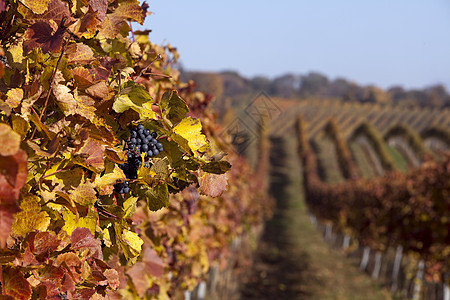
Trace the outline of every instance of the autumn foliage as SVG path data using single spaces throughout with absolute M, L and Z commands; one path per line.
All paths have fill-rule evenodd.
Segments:
M 450 218 L 450 204 L 449 200 L 450 188 L 450 157 L 448 153 L 441 162 L 427 160 L 419 167 L 414 168 L 405 173 L 398 171 L 389 171 L 383 176 L 375 178 L 354 178 L 338 184 L 329 184 L 321 181 L 317 171 L 317 159 L 309 144 L 306 134 L 304 120 L 300 117 L 297 124 L 297 129 L 299 144 L 299 156 L 303 165 L 304 186 L 306 197 L 310 210 L 322 220 L 331 222 L 341 231 L 346 233 L 355 238 L 364 245 L 379 251 L 384 251 L 389 247 L 402 246 L 405 253 L 415 258 L 423 259 L 426 264 L 427 279 L 435 281 L 447 280 L 444 275 L 450 270 L 448 257 L 450 249 L 450 237 L 448 233 Z
M 148 38 L 148 32 L 131 30 L 132 21 L 142 24 L 148 13 L 148 4 L 141 4 L 136 0 L 88 0 L 84 1 L 40 0 L 0 1 L 0 142 L 0 275 L 1 293 L 5 299 L 99 299 L 103 298 L 158 299 L 178 298 L 187 289 L 192 289 L 205 276 L 211 264 L 227 255 L 227 246 L 231 239 L 253 225 L 260 223 L 264 215 L 265 196 L 257 181 L 249 182 L 252 172 L 244 160 L 236 155 L 207 107 L 212 98 L 193 90 L 193 84 L 180 83 L 178 71 L 173 67 L 179 57 L 174 47 L 154 45 Z M 129 180 L 130 193 L 123 195 L 114 191 L 114 184 L 128 180 L 118 165 L 126 161 L 125 144 L 130 128 L 140 123 L 159 136 L 165 151 L 150 159 L 148 168 L 143 163 L 137 172 L 137 179 Z

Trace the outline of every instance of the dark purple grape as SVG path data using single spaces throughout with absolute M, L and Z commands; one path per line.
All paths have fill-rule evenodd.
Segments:
M 163 145 L 160 143 L 156 143 L 156 148 L 161 151 L 163 149 Z
M 136 144 L 137 142 L 136 137 L 135 139 L 134 137 L 130 139 L 130 143 L 132 144 Z
M 153 156 L 153 151 L 152 150 L 148 150 L 147 152 L 147 156 L 149 157 Z
M 131 131 L 131 138 L 136 138 L 137 134 L 136 131 L 132 130 L 134 131 Z
M 149 149 L 147 144 L 143 144 L 141 147 L 141 151 L 144 152 L 148 151 L 148 149 Z
M 151 135 L 154 139 L 155 138 L 157 137 L 157 133 L 156 132 L 152 132 Z
M 151 144 L 156 145 L 157 144 L 157 140 L 156 139 L 152 139 L 150 142 Z
M 136 139 L 136 144 L 139 145 L 141 144 L 142 140 L 139 138 Z
M 159 154 L 159 150 L 156 149 L 152 151 L 154 155 L 158 155 Z
M 145 129 L 144 132 L 144 133 L 146 136 L 150 136 L 150 130 L 149 129 Z
M 144 130 L 145 129 L 144 125 L 140 124 L 136 127 L 140 130 Z
M 129 187 L 124 187 L 122 191 L 123 193 L 128 194 L 129 192 Z

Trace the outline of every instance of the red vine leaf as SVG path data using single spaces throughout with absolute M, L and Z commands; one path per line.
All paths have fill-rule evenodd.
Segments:
M 103 99 L 108 97 L 112 91 L 112 89 L 107 85 L 105 81 L 101 81 L 93 85 L 86 89 L 86 93 L 95 98 L 98 98 Z
M 35 255 L 38 256 L 43 256 L 48 257 L 49 254 L 57 249 L 61 242 L 60 241 L 57 237 L 55 232 L 51 231 L 47 232 L 40 232 L 35 234 L 33 241 L 33 245 L 32 243 L 33 248 L 32 250 Z
M 8 156 L 0 156 L 0 202 L 15 202 L 19 195 L 20 190 L 26 182 L 27 174 L 27 157 L 26 152 L 20 149 L 16 154 Z M 7 146 L 5 144 L 5 149 Z
M 88 158 L 84 159 L 87 166 L 91 166 L 99 170 L 104 168 L 104 161 L 105 147 L 103 146 L 97 141 L 93 139 L 89 138 L 87 141 L 81 148 L 78 152 L 79 154 L 83 154 Z
M 89 3 L 90 9 L 91 7 L 94 12 L 97 12 L 97 17 L 100 21 L 104 21 L 107 10 L 108 2 L 107 0 L 90 0 Z
M 83 67 L 77 67 L 71 70 L 74 79 L 80 88 L 85 88 L 89 86 L 90 86 L 94 83 L 94 79 L 93 75 L 89 72 L 89 70 Z
M 106 14 L 104 22 L 101 25 L 100 33 L 107 38 L 114 38 L 120 33 L 123 26 L 127 25 L 126 21 L 136 21 L 142 25 L 144 18 L 144 14 L 142 9 L 137 0 L 127 0 L 129 1 L 122 2 L 119 6 L 114 12 L 110 14 Z
M 199 177 L 200 191 L 205 195 L 207 195 L 213 197 L 217 197 L 221 195 L 228 187 L 228 175 L 226 174 L 222 174 L 220 175 L 208 173 L 203 173 L 203 175 Z
M 130 268 L 126 273 L 130 276 L 136 289 L 137 293 L 139 297 L 143 298 L 148 288 L 149 284 L 149 279 L 145 276 L 141 276 L 147 272 L 146 265 L 146 264 L 142 262 L 138 262 Z
M 164 273 L 164 262 L 155 250 L 149 247 L 146 247 L 144 252 L 143 261 L 146 264 L 147 268 L 147 272 L 151 275 L 158 277 L 162 276 Z
M 24 52 L 27 53 L 34 48 L 42 48 L 43 53 L 60 51 L 62 47 L 63 38 L 65 30 L 62 26 L 55 28 L 50 25 L 50 23 L 43 21 L 39 21 L 30 26 L 25 33 L 24 40 L 25 38 L 24 47 Z
M 86 228 L 76 228 L 71 235 L 71 249 L 75 250 L 82 249 L 90 249 L 90 255 L 100 259 L 102 259 L 101 242 L 94 237 L 90 231 Z
M 4 267 L 3 272 L 3 276 L 4 288 L 6 295 L 12 296 L 16 299 L 31 299 L 31 293 L 32 293 L 30 284 L 28 282 L 24 277 L 24 275 L 21 271 L 10 268 Z
M 0 248 L 5 248 L 7 239 L 9 237 L 13 221 L 14 221 L 13 215 L 18 209 L 16 204 L 14 203 L 1 203 L 0 201 Z

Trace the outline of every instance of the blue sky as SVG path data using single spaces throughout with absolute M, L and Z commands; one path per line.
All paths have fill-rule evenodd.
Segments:
M 323 73 L 332 79 L 341 77 L 363 84 L 374 84 L 385 88 L 394 85 L 401 85 L 407 88 L 421 88 L 438 83 L 445 84 L 450 91 L 450 0 L 367 0 L 363 1 L 309 0 L 282 0 L 278 1 L 252 0 L 205 1 L 195 0 L 148 0 L 153 15 L 147 17 L 144 27 L 152 30 L 150 37 L 154 43 L 176 45 L 181 55 L 181 62 L 186 69 L 208 71 L 235 70 L 246 76 L 263 75 L 272 78 L 286 73 L 305 74 L 312 71 Z

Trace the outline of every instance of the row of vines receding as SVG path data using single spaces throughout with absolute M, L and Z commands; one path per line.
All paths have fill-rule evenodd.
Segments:
M 425 263 L 426 280 L 434 282 L 448 282 L 447 274 L 450 270 L 450 263 L 448 259 L 450 251 L 450 237 L 448 233 L 450 218 L 450 204 L 449 200 L 450 190 L 450 155 L 444 153 L 441 161 L 428 159 L 418 167 L 412 168 L 405 173 L 398 171 L 390 171 L 379 177 L 373 178 L 354 178 L 338 184 L 332 184 L 321 181 L 317 169 L 317 158 L 309 143 L 305 128 L 305 121 L 300 116 L 297 123 L 297 130 L 299 145 L 299 156 L 303 165 L 304 184 L 306 199 L 311 212 L 324 221 L 331 222 L 340 231 L 358 240 L 361 244 L 377 251 L 385 251 L 390 247 L 401 246 L 404 252 L 417 260 L 422 259 Z

